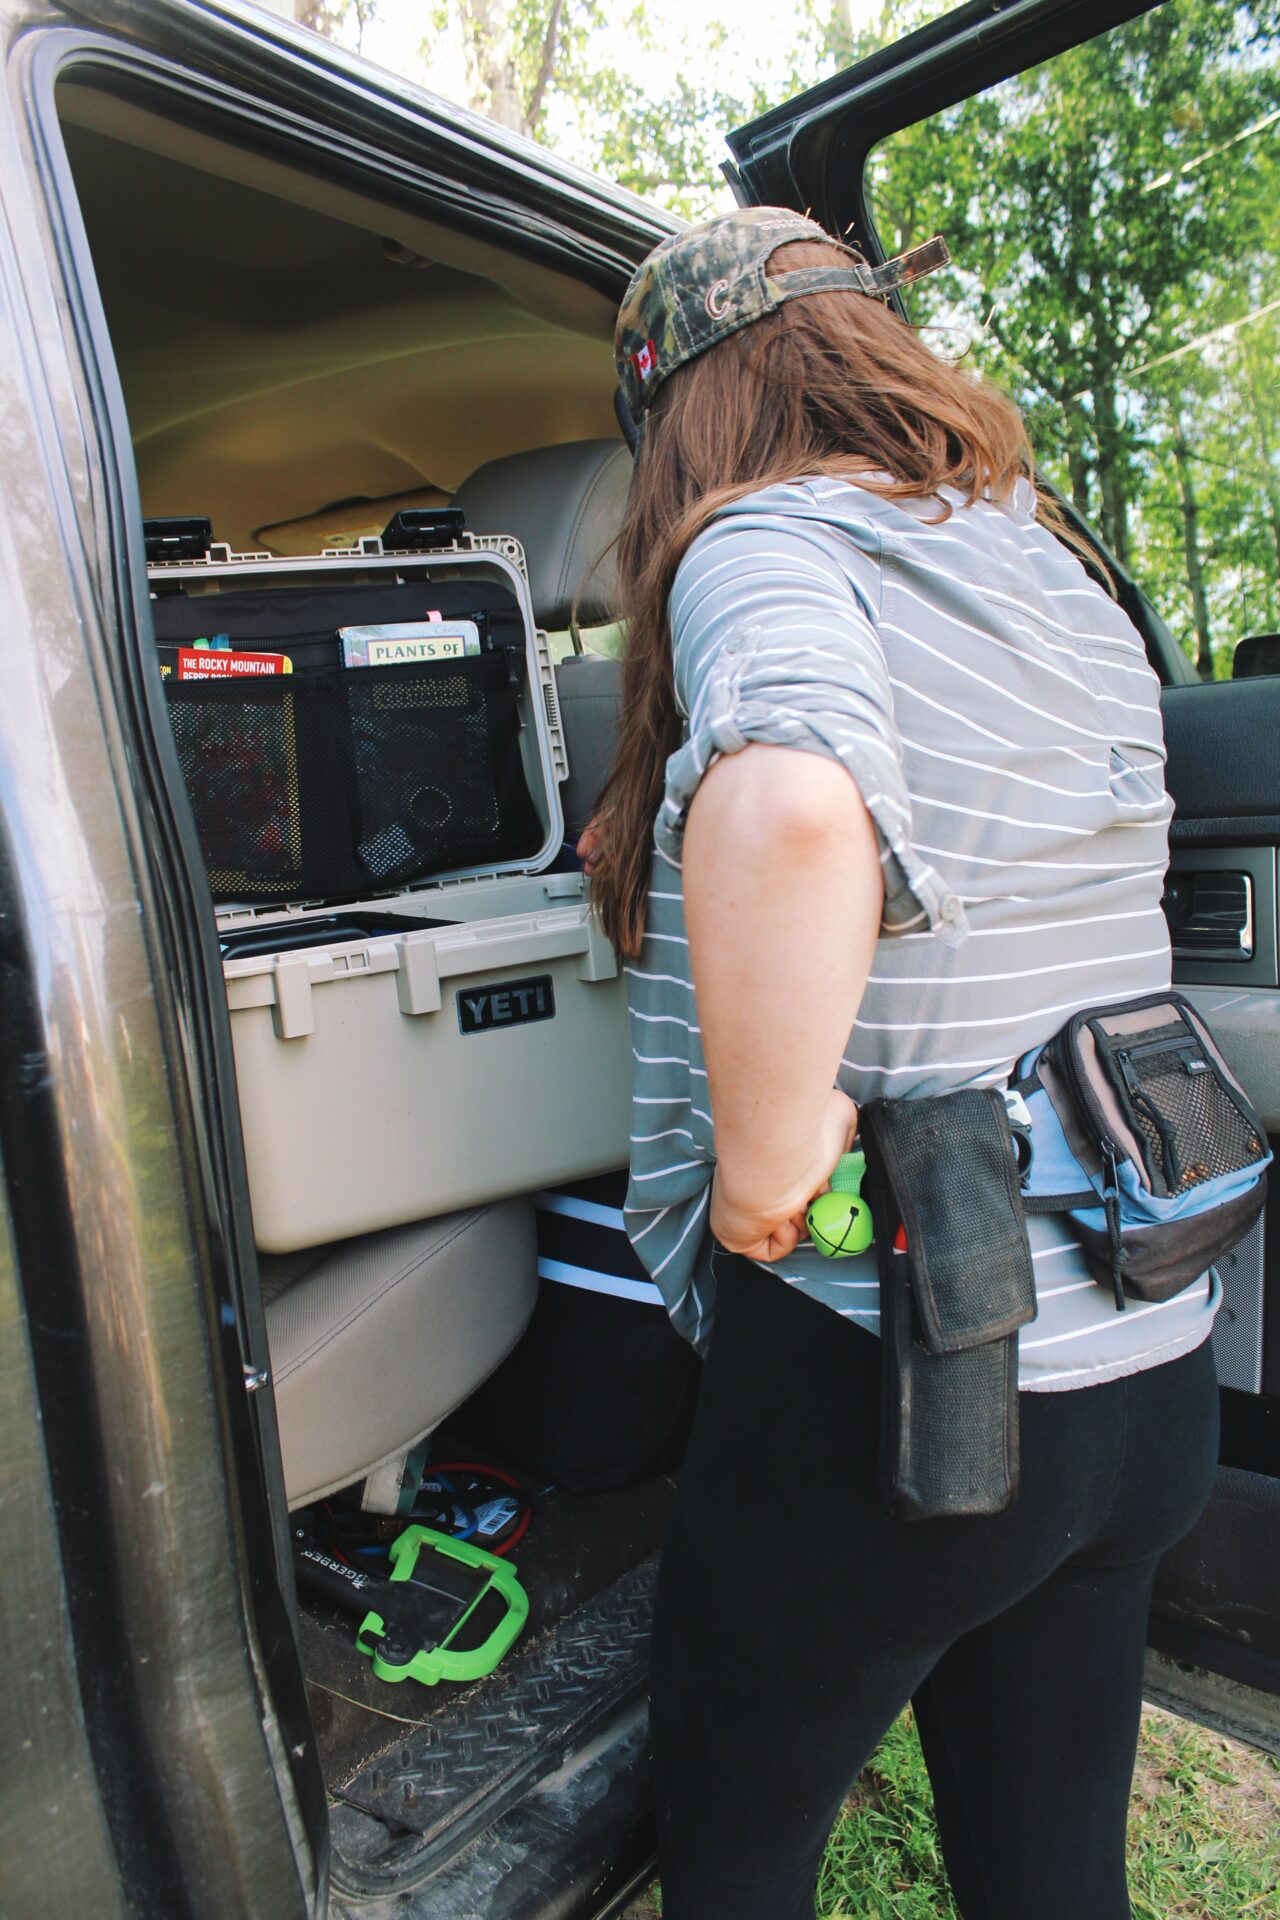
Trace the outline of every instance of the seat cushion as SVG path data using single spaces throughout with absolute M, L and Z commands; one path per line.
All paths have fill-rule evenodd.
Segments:
M 533 1202 L 522 1197 L 291 1254 L 259 1256 L 288 1504 L 297 1506 L 350 1483 L 423 1438 L 495 1368 L 515 1343 L 531 1315 L 538 1287 Z

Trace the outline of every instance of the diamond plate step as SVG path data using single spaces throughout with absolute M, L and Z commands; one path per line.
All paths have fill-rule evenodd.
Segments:
M 643 1564 L 505 1663 L 502 1669 L 378 1756 L 336 1793 L 338 1798 L 379 1818 L 393 1831 L 420 1834 L 423 1846 L 413 1849 L 415 1867 L 421 1872 L 427 1854 L 451 1855 L 555 1768 L 646 1683 L 656 1559 Z

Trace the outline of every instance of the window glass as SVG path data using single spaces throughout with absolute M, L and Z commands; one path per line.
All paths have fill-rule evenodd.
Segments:
M 886 140 L 870 159 L 867 180 L 869 210 L 888 253 L 942 231 L 949 240 L 955 265 L 911 290 L 911 319 L 940 328 L 934 344 L 971 359 L 1023 405 L 1039 463 L 1143 585 L 1202 675 L 1228 678 L 1235 645 L 1243 636 L 1280 628 L 1280 183 L 1280 3 L 1228 6 L 1217 0 L 1168 0 L 1162 7 Z

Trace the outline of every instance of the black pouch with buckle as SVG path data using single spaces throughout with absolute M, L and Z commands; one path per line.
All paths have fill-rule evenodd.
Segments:
M 1018 1179 L 1017 1158 L 1002 1093 L 991 1089 L 965 1089 L 942 1096 L 869 1102 L 860 1113 L 860 1141 L 867 1155 L 868 1195 L 875 1220 L 881 1290 L 882 1403 L 880 1464 L 882 1491 L 890 1511 L 905 1520 L 999 1513 L 1014 1503 L 1018 1482 L 1017 1329 L 1035 1317 L 1034 1273 Z
M 1158 1303 L 1173 1298 L 1237 1245 L 1263 1211 L 1272 1156 L 1262 1122 L 1229 1068 L 1201 1012 L 1180 993 L 1168 990 L 1134 1000 L 1080 1011 L 1047 1043 L 1019 1062 L 1012 1091 L 1024 1098 L 1036 1151 L 1023 1189 L 1027 1212 L 1060 1213 L 1080 1243 L 1095 1279 L 1112 1288 L 1117 1309 L 1124 1310 L 1127 1296 Z

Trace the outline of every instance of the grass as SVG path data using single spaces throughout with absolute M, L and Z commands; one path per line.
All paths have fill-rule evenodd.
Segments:
M 1129 1871 L 1134 1920 L 1233 1920 L 1246 1914 L 1272 1920 L 1280 1915 L 1280 1764 L 1270 1757 L 1151 1708 L 1144 1715 L 1130 1816 Z M 948 1888 L 933 1819 L 928 1779 L 909 1712 L 895 1724 L 863 1773 L 833 1832 L 818 1882 L 817 1911 L 822 1920 L 960 1920 Z M 655 1920 L 661 1913 L 660 1891 L 656 1888 L 629 1909 L 624 1920 Z

